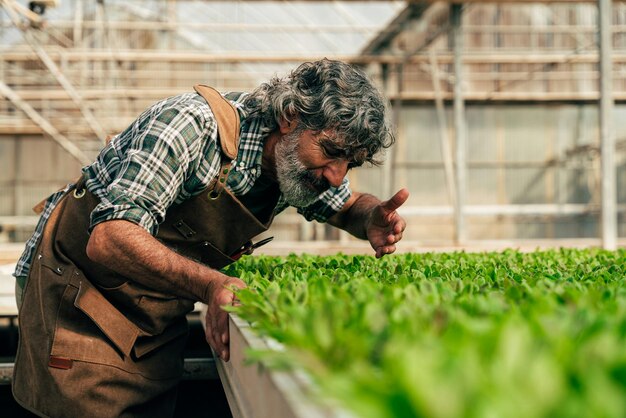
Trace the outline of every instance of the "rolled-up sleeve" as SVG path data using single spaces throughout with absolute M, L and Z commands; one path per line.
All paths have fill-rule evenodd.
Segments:
M 297 208 L 298 213 L 302 214 L 308 221 L 315 220 L 319 222 L 325 223 L 328 219 L 341 210 L 352 194 L 348 179 L 345 177 L 342 183 L 339 187 L 332 187 L 320 195 L 318 199 L 312 204 L 305 208 Z
M 204 114 L 192 106 L 179 108 L 169 107 L 162 108 L 145 118 L 139 126 L 135 126 L 119 135 L 132 135 L 123 151 L 118 150 L 119 168 L 113 177 L 106 182 L 107 188 L 98 196 L 102 202 L 93 210 L 91 217 L 91 229 L 101 222 L 117 219 L 130 221 L 144 228 L 154 236 L 158 231 L 158 226 L 164 219 L 166 211 L 176 199 L 190 170 L 194 170 L 201 148 L 199 138 L 206 134 L 206 119 Z M 114 143 L 111 152 L 116 152 Z

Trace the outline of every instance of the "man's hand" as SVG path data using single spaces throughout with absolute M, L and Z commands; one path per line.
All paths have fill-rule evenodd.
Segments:
M 235 305 L 237 300 L 232 290 L 233 287 L 242 288 L 246 287 L 245 283 L 240 279 L 233 277 L 227 277 L 224 281 L 215 284 L 212 289 L 207 302 L 208 307 L 206 314 L 206 328 L 205 332 L 207 341 L 221 359 L 228 362 L 230 356 L 229 349 L 229 329 L 228 314 L 222 307 L 226 305 Z
M 409 191 L 403 188 L 396 193 L 392 198 L 386 201 L 382 201 L 370 194 L 353 191 L 352 195 L 341 210 L 328 219 L 328 223 L 349 232 L 356 237 L 362 239 L 368 239 L 378 258 L 393 253 L 396 249 L 395 244 L 401 239 L 407 223 L 396 211 L 409 198 Z
M 388 200 L 381 203 L 374 207 L 366 227 L 367 238 L 375 251 L 377 259 L 396 250 L 395 244 L 402 239 L 402 234 L 406 227 L 406 222 L 397 212 L 398 207 L 405 203 L 409 196 L 408 189 L 402 189 Z

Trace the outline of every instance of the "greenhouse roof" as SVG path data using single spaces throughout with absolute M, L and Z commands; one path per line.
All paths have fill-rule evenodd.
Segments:
M 175 31 L 180 41 L 174 46 L 178 49 L 197 50 L 215 53 L 234 54 L 276 55 L 309 53 L 313 55 L 348 55 L 357 54 L 406 7 L 406 2 L 398 1 L 378 2 L 330 1 L 177 1 L 138 0 L 131 2 L 124 0 L 106 0 L 99 11 L 97 1 L 60 0 L 57 7 L 48 8 L 44 14 L 50 28 L 65 24 L 67 28 L 74 23 L 79 8 L 84 23 L 100 24 L 105 29 L 107 25 L 134 24 L 147 28 L 153 22 L 153 28 L 162 26 Z M 21 36 L 16 29 L 5 24 L 0 35 L 2 47 L 6 48 L 22 42 Z M 160 50 L 173 47 L 167 44 L 154 46 Z M 29 2 L 22 0 L 17 2 L 24 6 Z M 10 23 L 3 12 L 1 19 Z

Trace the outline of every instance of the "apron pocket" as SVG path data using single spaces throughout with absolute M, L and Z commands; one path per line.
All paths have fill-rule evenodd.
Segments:
M 123 315 L 96 289 L 87 280 L 81 281 L 78 293 L 74 302 L 74 306 L 79 309 L 90 318 L 98 327 L 115 345 L 125 356 L 129 357 L 136 340 L 143 332 Z
M 50 366 L 59 368 L 57 360 L 62 359 L 66 368 L 71 368 L 72 361 L 79 361 L 115 367 L 131 373 L 137 373 L 151 379 L 164 379 L 179 378 L 183 371 L 182 353 L 185 345 L 186 322 L 178 323 L 160 336 L 150 337 L 142 330 L 130 321 L 107 300 L 88 280 L 83 278 L 79 270 L 75 270 L 76 278 L 66 287 L 60 306 L 50 354 Z
M 72 359 L 119 366 L 123 365 L 125 357 L 130 357 L 132 347 L 142 331 L 128 320 L 85 279 L 78 281 L 77 285 L 71 284 L 66 287 L 61 302 L 51 350 L 51 356 L 66 357 Z

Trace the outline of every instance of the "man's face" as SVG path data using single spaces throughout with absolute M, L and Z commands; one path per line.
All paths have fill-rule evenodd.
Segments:
M 321 193 L 329 189 L 331 185 L 336 187 L 340 185 L 347 172 L 347 161 L 330 158 L 325 155 L 319 142 L 319 135 L 315 135 L 309 130 L 302 131 L 296 130 L 285 135 L 276 145 L 275 151 L 276 169 L 279 187 L 288 203 L 297 207 L 306 207 L 313 203 Z

